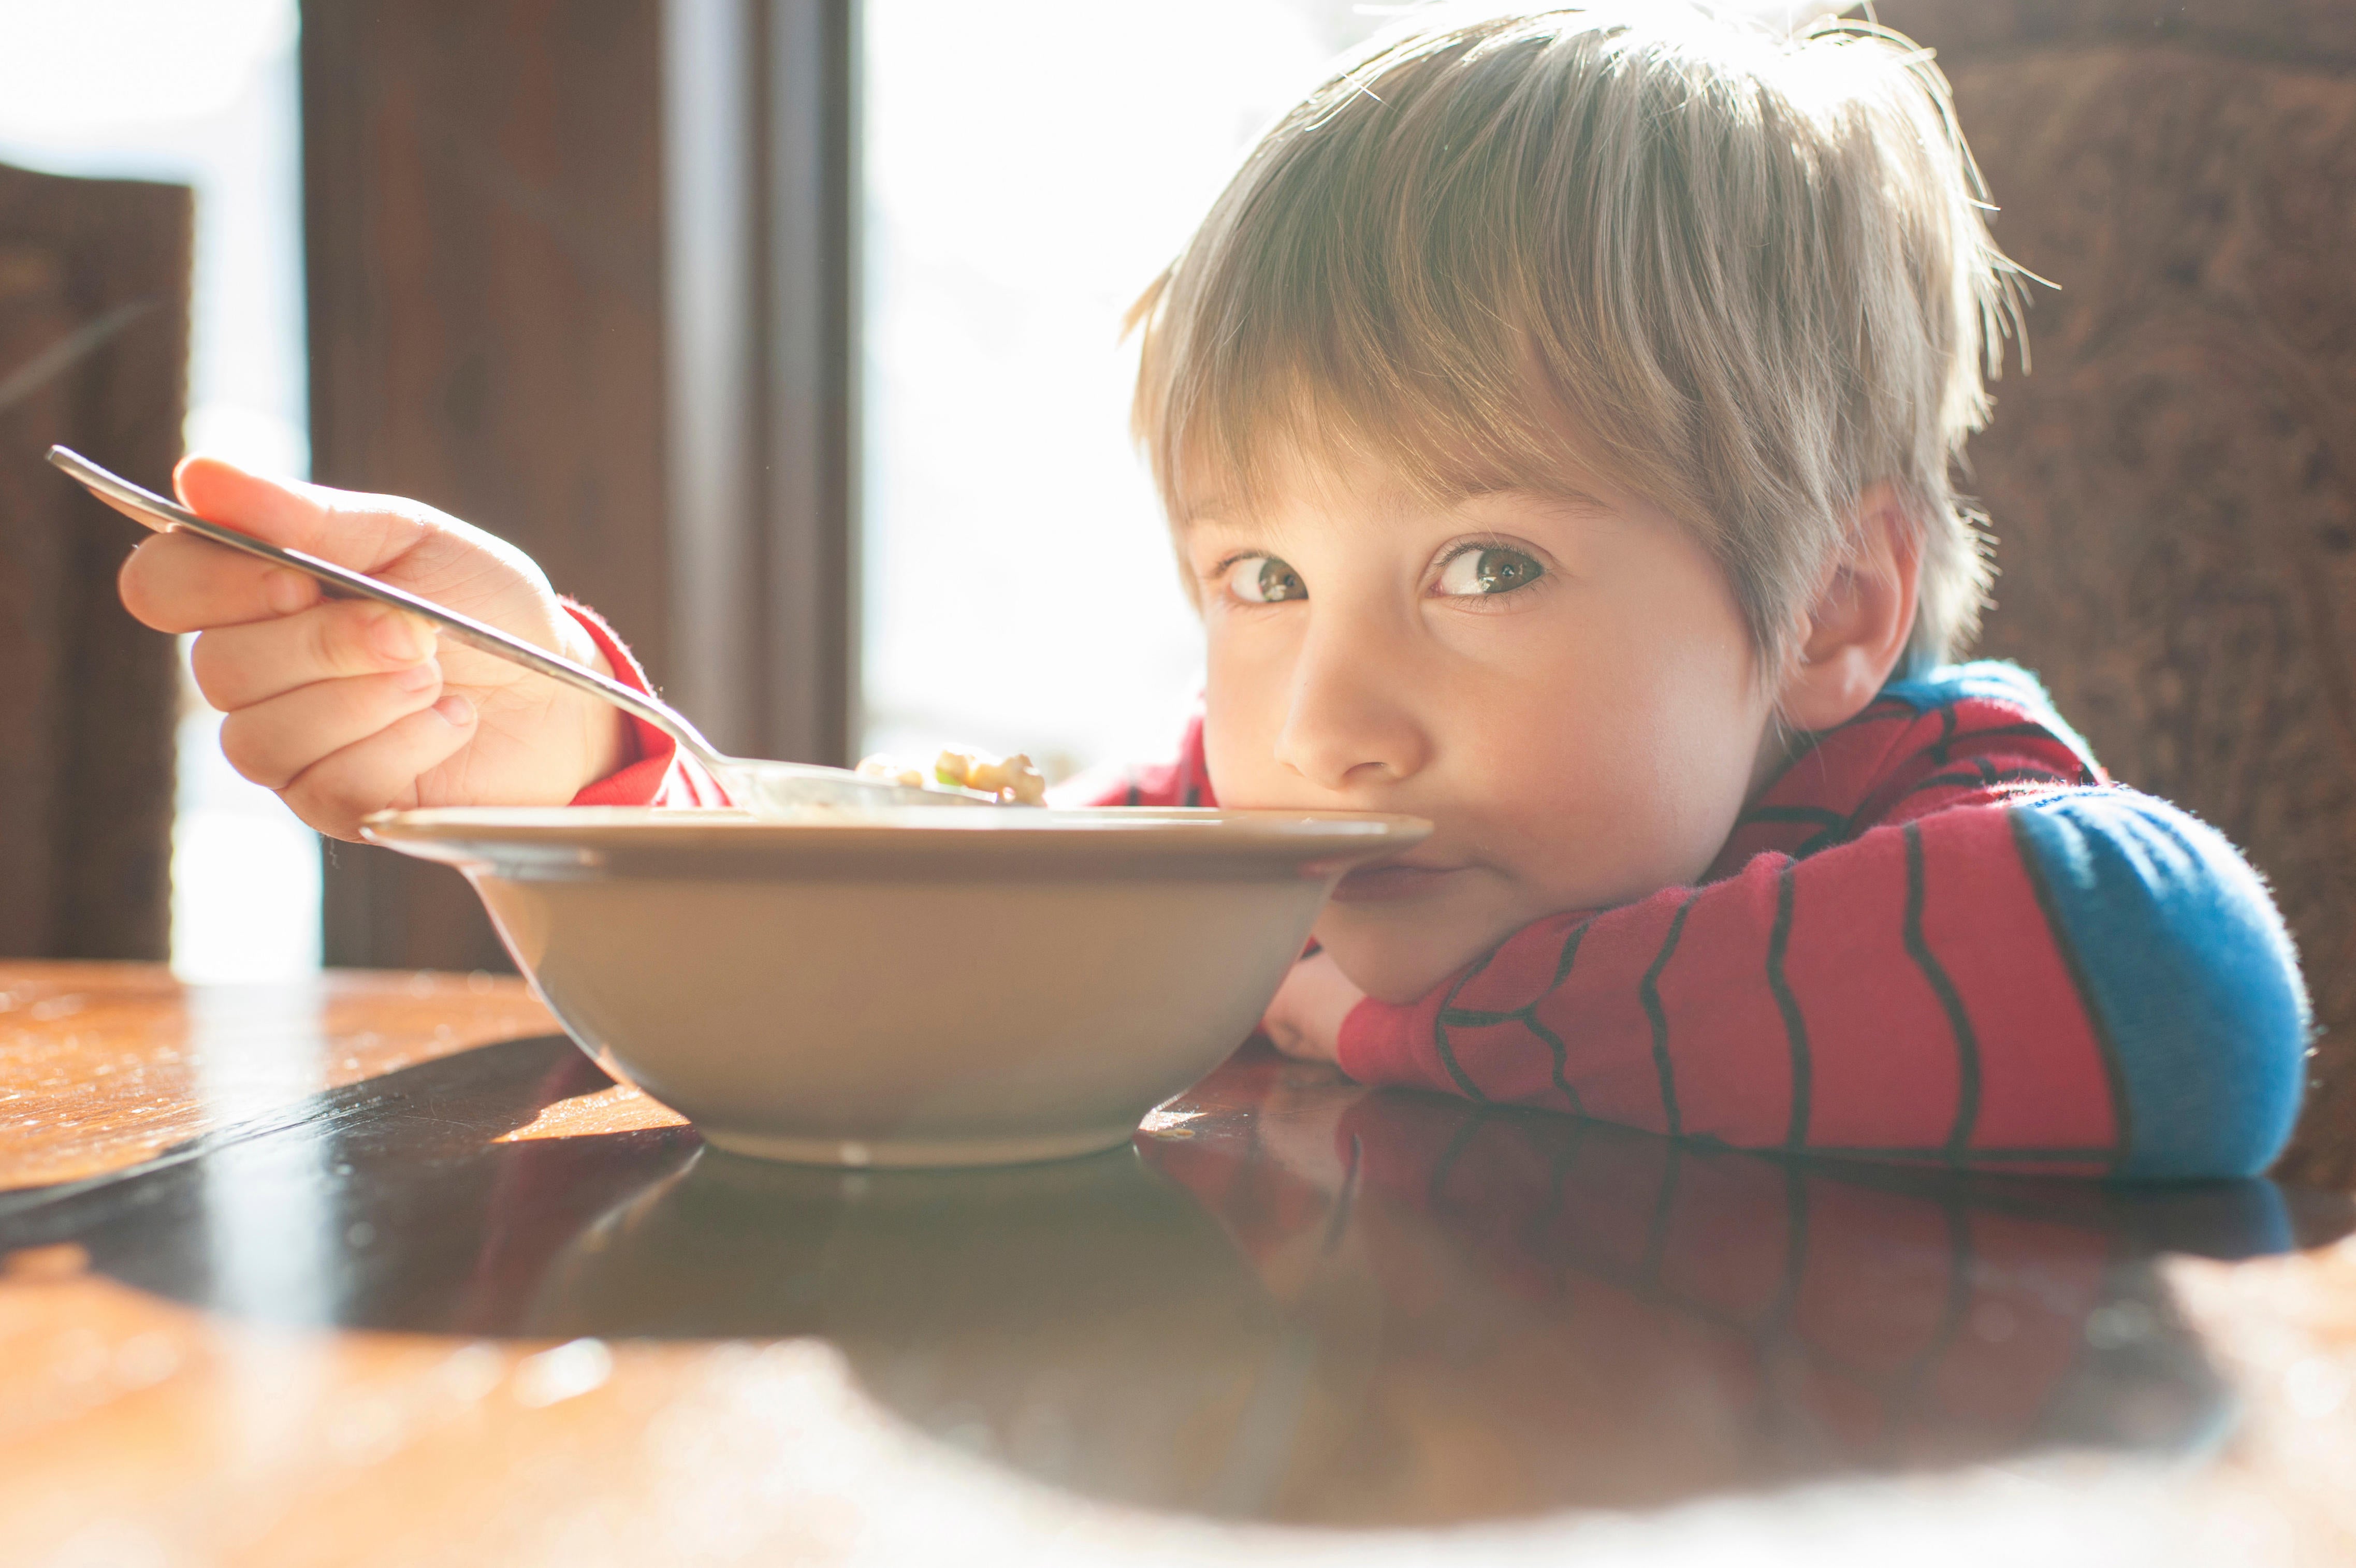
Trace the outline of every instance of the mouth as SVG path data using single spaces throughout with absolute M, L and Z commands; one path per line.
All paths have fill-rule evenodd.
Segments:
M 1470 868 L 1462 865 L 1426 865 L 1405 861 L 1390 861 L 1364 865 L 1344 875 L 1332 895 L 1334 903 L 1366 904 L 1405 901 L 1430 895 L 1447 885 L 1450 880 Z

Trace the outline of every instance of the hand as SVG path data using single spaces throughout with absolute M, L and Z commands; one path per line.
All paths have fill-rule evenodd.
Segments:
M 1282 1053 L 1305 1059 L 1336 1062 L 1343 1023 L 1366 994 L 1347 979 L 1329 953 L 1321 951 L 1295 963 L 1263 1016 L 1260 1028 Z
M 383 808 L 477 804 L 561 804 L 626 759 L 622 715 L 594 698 L 469 649 L 439 646 L 433 628 L 415 618 L 368 601 L 326 599 L 315 579 L 183 533 L 148 538 L 123 566 L 118 585 L 127 609 L 145 625 L 168 632 L 199 631 L 191 657 L 196 681 L 209 702 L 224 712 L 221 748 L 241 774 L 276 791 L 300 819 L 329 836 L 356 839 L 360 819 Z M 529 557 L 505 542 L 416 502 L 262 478 L 215 458 L 188 457 L 174 476 L 182 501 L 200 515 L 383 579 L 608 674 L 612 670 Z

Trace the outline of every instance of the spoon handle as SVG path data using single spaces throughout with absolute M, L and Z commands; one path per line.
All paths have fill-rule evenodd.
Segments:
M 737 764 L 712 746 L 689 720 L 667 704 L 625 684 L 549 652 L 510 634 L 411 593 L 307 553 L 273 544 L 203 518 L 114 474 L 62 446 L 51 446 L 47 459 L 79 482 L 112 509 L 161 533 L 180 530 L 318 579 L 329 596 L 369 598 L 427 619 L 461 644 L 523 667 L 594 695 L 662 730 L 712 769 L 734 771 Z

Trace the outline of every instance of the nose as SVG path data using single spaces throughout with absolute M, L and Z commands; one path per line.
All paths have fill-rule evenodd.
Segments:
M 1409 666 L 1408 633 L 1374 619 L 1328 615 L 1312 617 L 1294 663 L 1287 717 L 1276 739 L 1276 759 L 1318 787 L 1335 791 L 1410 778 L 1430 763 L 1432 748 L 1430 734 L 1416 714 L 1416 687 Z

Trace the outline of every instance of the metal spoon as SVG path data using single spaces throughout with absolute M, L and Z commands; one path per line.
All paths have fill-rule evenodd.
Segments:
M 994 795 L 954 787 L 919 788 L 867 777 L 841 768 L 727 756 L 712 745 L 688 719 L 660 701 L 474 618 L 318 557 L 265 542 L 203 518 L 113 474 L 63 446 L 51 446 L 47 458 L 115 510 L 160 532 L 182 531 L 310 575 L 321 583 L 327 596 L 369 598 L 427 619 L 457 642 L 586 692 L 663 731 L 709 769 L 734 799 L 764 815 L 783 816 L 811 805 L 872 810 L 883 807 L 996 804 Z

